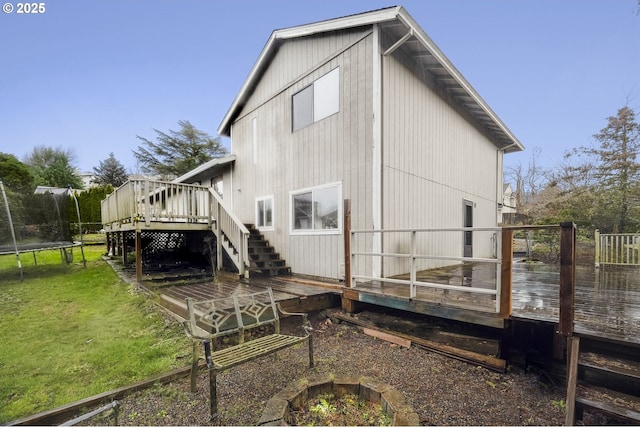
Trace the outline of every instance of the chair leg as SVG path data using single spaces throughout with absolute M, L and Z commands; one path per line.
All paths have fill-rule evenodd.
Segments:
M 199 355 L 199 344 L 196 340 L 193 343 L 193 353 L 191 371 L 191 392 L 194 393 L 196 392 L 196 384 L 198 367 Z
M 213 420 L 218 416 L 217 401 L 216 370 L 211 356 L 212 352 L 212 343 L 209 339 L 203 342 L 206 360 L 209 373 L 210 401 L 210 408 L 211 420 Z
M 213 420 L 217 417 L 218 413 L 217 404 L 217 395 L 216 376 L 216 372 L 213 370 L 209 370 L 209 375 L 210 397 L 210 408 L 211 420 Z

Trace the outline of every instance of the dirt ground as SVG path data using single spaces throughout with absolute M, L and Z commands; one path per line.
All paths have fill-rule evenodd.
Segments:
M 349 324 L 332 322 L 324 313 L 317 313 L 312 318 L 316 367 L 310 370 L 308 366 L 307 347 L 294 347 L 231 369 L 218 376 L 219 417 L 212 422 L 209 418 L 208 393 L 208 374 L 204 370 L 199 374 L 197 394 L 190 394 L 189 378 L 134 394 L 122 400 L 118 420 L 119 425 L 256 425 L 268 400 L 292 381 L 317 374 L 332 374 L 336 376 L 357 375 L 369 376 L 391 385 L 402 393 L 418 414 L 422 425 L 561 425 L 564 421 L 565 386 L 549 384 L 546 377 L 513 368 L 502 374 L 426 351 L 417 347 L 404 348 L 366 335 L 358 328 Z M 108 424 L 111 420 L 94 419 L 91 424 Z M 291 325 L 285 322 L 283 332 Z

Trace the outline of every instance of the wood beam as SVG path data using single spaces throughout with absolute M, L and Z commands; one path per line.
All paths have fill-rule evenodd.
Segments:
M 142 279 L 142 263 L 141 232 L 137 231 L 135 233 L 135 248 L 136 258 L 135 256 L 136 262 L 136 279 L 139 283 Z
M 559 321 L 558 332 L 564 336 L 572 336 L 574 329 L 574 307 L 575 285 L 576 241 L 576 227 L 574 223 L 567 222 L 561 224 L 560 239 L 560 270 Z

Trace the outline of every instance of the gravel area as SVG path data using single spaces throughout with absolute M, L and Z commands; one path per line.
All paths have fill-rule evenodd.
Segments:
M 204 369 L 199 376 L 197 394 L 191 395 L 188 378 L 163 386 L 157 386 L 122 399 L 118 421 L 119 425 L 256 425 L 267 401 L 292 381 L 317 374 L 332 374 L 337 376 L 360 375 L 372 377 L 389 384 L 401 392 L 419 415 L 421 425 L 562 425 L 564 421 L 565 387 L 548 385 L 540 376 L 514 368 L 503 374 L 493 372 L 483 368 L 435 354 L 414 346 L 407 349 L 363 334 L 359 328 L 348 324 L 333 322 L 321 312 L 312 317 L 316 368 L 308 369 L 308 353 L 306 347 L 294 347 L 231 369 L 218 376 L 219 417 L 211 422 L 209 418 L 208 395 L 208 374 Z M 93 418 L 92 425 L 110 422 Z M 289 325 L 287 319 L 283 323 L 283 333 Z

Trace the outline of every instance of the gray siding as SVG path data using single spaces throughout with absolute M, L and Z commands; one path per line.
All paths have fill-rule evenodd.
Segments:
M 274 195 L 274 230 L 264 232 L 266 237 L 292 268 L 294 273 L 338 279 L 343 271 L 343 234 L 319 235 L 290 235 L 290 191 L 337 182 L 342 182 L 342 197 L 352 199 L 353 227 L 365 228 L 371 226 L 371 135 L 371 61 L 372 51 L 370 30 L 331 33 L 322 37 L 306 37 L 286 42 L 280 47 L 269 68 L 256 87 L 253 95 L 232 127 L 233 153 L 239 158 L 234 167 L 234 211 L 244 222 L 255 223 L 255 198 Z M 336 67 L 340 67 L 340 112 L 296 132 L 291 131 L 291 96 Z M 257 163 L 253 163 L 253 118 L 257 119 Z
M 463 226 L 463 200 L 474 201 L 474 227 L 496 227 L 498 162 L 502 154 L 485 134 L 460 107 L 453 103 L 443 90 L 414 68 L 412 63 L 395 53 L 382 59 L 383 91 L 383 228 L 438 228 Z M 450 233 L 425 234 L 420 244 L 423 255 L 463 256 L 462 233 Z M 474 256 L 491 256 L 493 252 L 492 233 L 474 233 Z M 406 236 L 385 236 L 384 252 L 408 251 Z M 386 276 L 406 272 L 406 262 L 388 260 L 383 267 Z M 424 268 L 438 264 L 424 262 Z
M 234 211 L 244 222 L 255 223 L 255 199 L 273 195 L 274 207 L 274 228 L 263 233 L 292 268 L 293 273 L 338 279 L 343 275 L 344 249 L 342 234 L 291 235 L 291 192 L 337 182 L 342 183 L 342 199 L 352 199 L 352 229 L 372 229 L 374 225 L 373 116 L 373 70 L 374 38 L 370 27 L 284 41 L 270 60 L 268 68 L 253 89 L 252 95 L 232 125 L 233 153 L 237 156 L 233 176 L 233 196 L 225 194 L 225 201 L 232 201 Z M 495 227 L 502 154 L 482 128 L 438 86 L 428 79 L 399 49 L 392 56 L 375 59 L 382 63 L 382 227 L 388 229 L 463 227 L 465 199 L 474 203 L 474 227 Z M 340 67 L 340 112 L 296 132 L 292 132 L 291 96 L 336 67 Z M 462 256 L 463 234 L 440 233 L 422 236 L 419 244 L 421 253 L 437 255 Z M 489 257 L 494 253 L 493 233 L 474 233 L 474 256 Z M 408 252 L 408 235 L 385 235 L 383 242 L 383 252 Z M 386 260 L 383 269 L 385 276 L 407 272 L 407 262 Z M 372 238 L 366 237 L 354 250 L 372 251 Z M 372 268 L 370 259 L 365 262 L 367 272 Z M 424 269 L 438 264 L 423 262 Z M 256 144 L 254 144 L 254 118 L 256 122 Z M 229 189 L 225 177 L 225 192 Z

